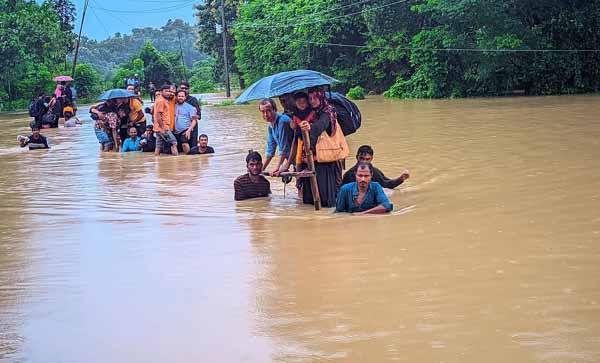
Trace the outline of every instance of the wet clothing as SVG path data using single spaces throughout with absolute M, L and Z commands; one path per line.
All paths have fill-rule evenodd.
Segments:
M 380 184 L 376 182 L 370 182 L 368 188 L 360 205 L 355 204 L 359 194 L 358 182 L 352 182 L 354 183 L 347 184 L 342 187 L 338 196 L 336 206 L 336 212 L 344 212 L 349 213 L 362 212 L 371 209 L 380 205 L 384 206 L 387 212 L 393 211 L 393 207 Z
M 144 137 L 141 139 L 146 140 L 145 146 L 140 144 L 141 151 L 146 152 L 154 152 L 156 147 L 156 139 L 152 133 L 149 137 Z
M 28 137 L 29 140 L 25 142 L 22 146 L 22 147 L 29 146 L 29 150 L 41 149 L 45 149 L 49 148 L 48 141 L 47 143 L 47 138 L 41 135 L 41 133 L 36 139 L 33 134 Z
M 161 132 L 169 130 L 172 130 L 173 121 L 171 110 L 171 106 L 170 101 L 162 97 L 158 97 L 155 102 L 154 107 L 153 118 L 154 132 Z M 159 117 L 163 117 L 161 119 L 163 122 L 163 127 L 160 126 L 158 122 Z
M 199 119 L 201 116 L 201 107 L 199 102 L 198 99 L 193 96 L 189 95 L 188 95 L 185 102 L 191 105 L 196 109 L 198 117 Z
M 145 123 L 145 120 L 146 121 L 142 102 L 138 99 L 134 97 L 132 97 L 129 101 L 129 122 L 134 122 L 134 120 L 136 124 L 141 123 Z M 137 117 L 140 112 L 141 112 L 143 116 L 140 120 L 135 121 Z
M 65 127 L 75 127 L 77 126 L 77 122 L 75 118 L 71 118 L 71 119 L 65 121 L 64 126 Z
M 36 103 L 35 109 L 40 110 L 34 118 L 35 124 L 38 128 L 41 128 L 42 124 L 43 117 L 48 111 L 48 107 L 45 102 L 45 97 L 37 97 L 39 98 L 35 101 Z
M 261 175 L 257 175 L 257 182 L 252 181 L 250 177 L 249 173 L 243 175 L 238 177 L 234 182 L 234 192 L 235 190 L 234 199 L 237 201 L 253 198 L 266 197 L 271 194 L 270 185 L 269 181 Z
M 373 168 L 373 172 L 372 181 L 380 184 L 384 188 L 393 189 L 403 183 L 404 180 L 400 179 L 390 179 L 386 177 L 382 171 L 374 167 Z M 355 165 L 344 174 L 342 182 L 342 185 L 348 184 L 356 181 L 356 174 L 357 166 Z
M 335 205 L 341 179 L 342 167 L 339 161 L 334 162 L 322 163 L 315 161 L 315 169 L 317 176 L 317 181 L 322 207 L 334 207 Z M 315 150 L 315 146 L 319 135 L 324 131 L 331 135 L 332 125 L 329 112 L 317 112 L 317 119 L 311 125 L 311 129 L 309 133 L 311 142 L 312 155 L 316 155 Z M 308 204 L 313 204 L 313 197 L 310 182 L 310 178 L 301 178 L 301 186 L 303 198 L 303 203 Z
M 192 123 L 192 119 L 197 116 L 197 109 L 189 103 L 185 102 L 182 104 L 176 104 L 175 109 L 175 113 L 176 117 L 175 122 L 175 127 L 174 129 L 176 133 L 180 133 L 186 131 L 190 127 Z
M 125 140 L 122 147 L 122 152 L 138 151 L 142 150 L 140 148 L 140 140 L 142 140 L 138 137 L 134 140 L 130 137 Z
M 114 143 L 112 139 L 106 131 L 105 129 L 99 128 L 95 128 L 95 134 L 97 138 L 99 143 L 105 147 L 112 148 L 112 147 Z
M 211 154 L 215 152 L 213 148 L 211 146 L 207 146 L 206 150 L 203 153 L 200 149 L 199 146 L 195 146 L 197 147 L 192 147 L 189 152 L 188 155 L 207 154 Z
M 267 132 L 267 136 L 266 157 L 273 157 L 277 149 L 279 149 L 280 156 L 289 157 L 293 139 L 294 133 L 290 126 L 291 119 L 287 115 L 276 113 L 276 119 L 273 125 L 269 124 Z
M 162 151 L 165 147 L 169 147 L 172 145 L 177 145 L 177 141 L 175 137 L 171 131 L 166 131 L 164 132 L 157 132 L 155 133 L 156 141 L 156 146 L 155 148 L 160 150 Z

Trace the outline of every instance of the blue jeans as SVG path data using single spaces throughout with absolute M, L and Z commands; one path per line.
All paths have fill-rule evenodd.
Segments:
M 95 133 L 99 143 L 105 146 L 112 146 L 113 142 L 111 138 L 109 136 L 106 131 L 101 129 L 95 128 Z

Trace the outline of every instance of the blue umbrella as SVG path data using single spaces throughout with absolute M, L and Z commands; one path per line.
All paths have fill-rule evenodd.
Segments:
M 294 71 L 282 72 L 261 79 L 250 86 L 236 99 L 235 103 L 238 104 L 247 102 L 253 100 L 278 96 L 306 88 L 325 85 L 330 85 L 338 80 L 316 71 L 308 70 L 296 70 Z
M 122 98 L 135 97 L 138 95 L 134 93 L 125 89 L 112 89 L 103 93 L 98 99 L 99 100 L 108 100 L 118 98 Z

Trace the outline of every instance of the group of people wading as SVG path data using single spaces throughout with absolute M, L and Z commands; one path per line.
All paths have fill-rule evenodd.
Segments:
M 276 102 L 270 98 L 262 99 L 258 107 L 263 119 L 268 122 L 265 160 L 257 151 L 250 151 L 246 158 L 247 173 L 234 180 L 235 201 L 267 196 L 271 193 L 269 181 L 262 175 L 278 176 L 285 175 L 293 164 L 298 177 L 296 185 L 301 199 L 306 204 L 313 204 L 315 200 L 311 183 L 311 178 L 302 176 L 302 172 L 315 173 L 321 205 L 327 208 L 336 208 L 336 212 L 347 212 L 355 214 L 377 214 L 390 212 L 393 207 L 382 188 L 395 188 L 409 178 L 409 171 L 404 171 L 401 176 L 391 180 L 371 164 L 374 152 L 370 146 L 364 145 L 359 148 L 356 157 L 358 162 L 343 175 L 345 158 L 323 161 L 319 156 L 319 144 L 322 138 L 332 137 L 337 133 L 342 133 L 335 108 L 328 101 L 324 87 L 317 87 L 281 96 L 279 99 L 284 109 L 284 113 L 279 113 Z M 279 157 L 271 171 L 267 171 L 278 149 Z M 303 142 L 310 144 L 309 157 Z M 314 163 L 314 168 L 309 168 L 309 162 Z
M 152 108 L 144 108 L 141 98 L 137 96 L 115 98 L 107 100 L 90 108 L 90 114 L 95 123 L 95 131 L 101 150 L 105 152 L 116 151 L 128 152 L 133 151 L 152 152 L 156 155 L 165 154 L 177 155 L 181 153 L 186 154 L 203 154 L 214 153 L 213 147 L 208 146 L 208 136 L 204 134 L 198 137 L 198 126 L 201 116 L 201 109 L 199 101 L 189 94 L 190 85 L 186 82 L 181 82 L 178 89 L 174 84 L 166 83 L 153 94 L 154 104 Z M 130 83 L 128 89 L 137 94 L 137 89 Z M 154 124 L 149 124 L 148 119 L 152 119 Z
M 61 81 L 57 83 L 53 95 L 48 95 L 42 91 L 31 103 L 28 108 L 29 114 L 33 119 L 30 126 L 38 129 L 47 128 L 57 128 L 59 125 L 59 119 L 64 118 L 65 122 L 65 127 L 73 127 L 82 123 L 75 117 L 77 109 L 76 101 L 77 95 L 76 89 L 71 82 Z
M 336 212 L 347 212 L 355 214 L 379 214 L 389 212 L 394 208 L 382 188 L 393 189 L 410 177 L 406 170 L 398 178 L 390 179 L 372 165 L 374 150 L 368 145 L 361 146 L 356 154 L 357 163 L 344 173 L 346 153 L 337 158 L 328 154 L 328 149 L 322 147 L 322 140 L 344 138 L 335 107 L 330 104 L 323 87 L 316 87 L 278 97 L 284 111 L 279 114 L 276 102 L 270 98 L 260 100 L 258 107 L 263 119 L 268 123 L 265 158 L 258 152 L 250 150 L 246 158 L 247 173 L 234 180 L 234 199 L 238 201 L 271 195 L 270 182 L 263 176 L 282 177 L 287 184 L 296 175 L 299 198 L 306 204 L 320 203 L 325 208 L 335 208 Z M 201 109 L 198 100 L 189 94 L 189 83 L 181 82 L 178 90 L 175 85 L 167 83 L 155 91 L 153 108 L 145 108 L 139 95 L 109 99 L 90 108 L 90 114 L 95 123 L 95 132 L 102 151 L 130 151 L 153 152 L 157 157 L 162 153 L 174 155 L 182 154 L 207 154 L 215 152 L 208 144 L 208 135 L 198 135 L 198 123 L 201 117 Z M 21 147 L 28 145 L 32 148 L 48 148 L 47 140 L 39 134 L 39 127 L 34 123 L 32 136 L 19 136 Z M 274 160 L 278 150 L 279 158 Z M 294 172 L 288 172 L 293 166 Z M 272 165 L 271 171 L 266 170 Z M 315 196 L 313 190 L 319 193 Z

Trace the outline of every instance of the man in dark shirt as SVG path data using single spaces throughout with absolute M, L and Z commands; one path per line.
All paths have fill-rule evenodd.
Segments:
M 156 139 L 153 133 L 153 125 L 151 124 L 146 126 L 146 130 L 144 134 L 142 135 L 140 143 L 140 147 L 142 152 L 154 152 L 156 147 Z
M 17 138 L 21 147 L 29 146 L 29 150 L 40 149 L 48 149 L 49 147 L 46 137 L 42 136 L 40 133 L 40 129 L 37 125 L 33 124 L 31 128 L 32 128 L 32 134 L 28 137 L 20 135 Z
M 186 92 L 187 97 L 185 102 L 191 105 L 196 108 L 198 120 L 190 136 L 189 144 L 190 148 L 197 146 L 198 142 L 198 125 L 201 119 L 201 107 L 198 99 L 193 96 L 189 95 L 190 90 L 190 86 L 188 82 L 182 81 L 180 85 L 179 89 Z
M 206 154 L 210 154 L 214 153 L 214 149 L 210 146 L 208 146 L 208 136 L 205 134 L 203 134 L 199 136 L 199 141 L 198 145 L 190 149 L 188 155 Z
M 266 197 L 271 194 L 269 181 L 261 175 L 262 169 L 262 157 L 258 152 L 250 151 L 247 156 L 246 159 L 248 173 L 238 177 L 234 182 L 234 192 L 235 190 L 234 199 L 237 201 L 245 200 L 251 198 Z
M 372 163 L 372 161 L 374 152 L 370 145 L 361 145 L 356 154 L 357 164 L 347 171 L 343 176 L 342 185 L 348 184 L 356 181 L 356 172 L 358 163 L 363 162 Z M 372 181 L 379 183 L 383 188 L 393 189 L 401 184 L 410 177 L 408 170 L 404 171 L 401 176 L 395 179 L 390 179 L 386 177 L 382 171 L 374 167 L 373 168 L 373 172 Z

